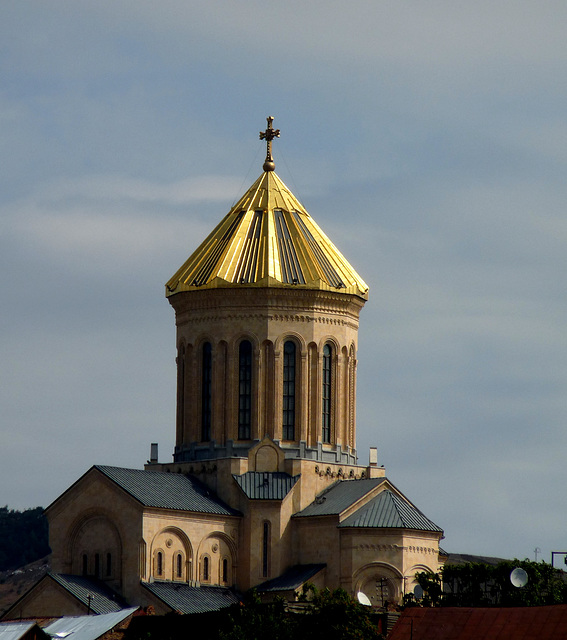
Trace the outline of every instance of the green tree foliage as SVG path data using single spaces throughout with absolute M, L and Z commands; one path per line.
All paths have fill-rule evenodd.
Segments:
M 537 563 L 526 560 L 502 561 L 496 566 L 480 563 L 469 563 L 462 565 L 446 565 L 439 574 L 424 572 L 416 574 L 416 579 L 425 592 L 421 603 L 425 606 L 467 606 L 471 607 L 494 606 L 530 606 L 556 604 L 567 602 L 567 588 L 563 572 L 544 562 Z M 510 580 L 511 571 L 518 567 L 524 569 L 528 577 L 528 583 L 522 587 L 514 587 Z
M 48 529 L 47 520 L 41 507 L 32 508 L 23 511 L 11 510 L 6 506 L 0 508 L 0 571 L 17 568 L 41 558 L 51 552 L 48 543 Z
M 343 589 L 318 591 L 310 586 L 304 594 L 305 610 L 301 613 L 288 613 L 282 600 L 267 604 L 261 603 L 255 591 L 248 594 L 243 604 L 231 607 L 226 622 L 221 625 L 220 640 L 291 640 L 297 638 L 304 640 L 318 640 L 322 638 L 329 640 L 377 640 L 379 636 L 371 618 L 371 610 L 355 601 Z

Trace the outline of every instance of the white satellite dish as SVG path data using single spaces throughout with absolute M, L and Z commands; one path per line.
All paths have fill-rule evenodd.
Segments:
M 365 606 L 372 606 L 372 604 L 370 600 L 366 594 L 361 591 L 360 590 L 357 594 L 357 599 L 359 603 Z
M 519 588 L 523 587 L 527 584 L 528 580 L 528 575 L 524 569 L 518 567 L 518 568 L 513 569 L 510 575 L 510 580 L 513 586 Z
M 416 599 L 421 599 L 423 596 L 424 592 L 422 587 L 418 584 L 416 584 L 413 590 L 413 593 Z

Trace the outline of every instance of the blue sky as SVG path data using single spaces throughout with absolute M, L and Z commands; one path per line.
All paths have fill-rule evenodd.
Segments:
M 160 459 L 168 461 L 173 447 L 175 410 L 175 317 L 164 297 L 164 284 L 260 172 L 265 149 L 257 136 L 271 114 L 283 136 L 273 144 L 277 172 L 368 283 L 371 296 L 361 316 L 358 385 L 358 444 L 360 463 L 367 464 L 369 446 L 375 446 L 391 480 L 445 531 L 447 551 L 525 558 L 566 549 L 567 429 L 566 246 L 567 156 L 567 4 L 557 1 L 395 2 L 355 0 L 348 2 L 81 1 L 5 1 L 0 8 L 0 294 L 0 407 L 0 503 L 19 508 L 48 504 L 94 463 L 139 467 L 148 459 L 150 441 L 160 442 Z

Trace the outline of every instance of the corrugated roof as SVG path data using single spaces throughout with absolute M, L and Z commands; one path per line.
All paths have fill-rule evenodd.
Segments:
M 388 490 L 385 490 L 342 522 L 338 527 L 371 528 L 405 528 L 423 531 L 431 531 L 442 532 L 441 528 L 427 518 L 424 514 L 397 495 Z
M 260 584 L 256 589 L 261 592 L 287 591 L 301 587 L 305 583 L 322 570 L 326 568 L 327 564 L 307 564 L 305 565 L 296 565 L 288 569 L 280 576 Z
M 100 614 L 114 612 L 122 610 L 126 604 L 119 595 L 114 592 L 105 584 L 96 580 L 87 577 L 65 574 L 48 573 L 46 577 L 52 579 L 60 585 L 80 601 L 88 608 L 90 599 L 90 610 L 96 614 Z
M 205 485 L 195 478 L 176 473 L 130 469 L 96 465 L 94 468 L 99 470 L 145 506 L 219 515 L 233 515 L 237 516 L 241 514 L 224 503 Z
M 142 583 L 144 587 L 156 596 L 173 610 L 186 614 L 201 613 L 223 609 L 239 602 L 239 598 L 231 589 L 222 587 L 202 586 L 198 587 L 170 582 L 156 582 L 150 583 Z
M 233 475 L 235 480 L 248 498 L 258 500 L 282 500 L 297 482 L 300 476 L 292 476 L 286 473 L 280 472 L 248 472 L 241 475 Z
M 338 515 L 373 489 L 386 481 L 386 477 L 358 480 L 344 480 L 338 481 L 321 494 L 308 506 L 293 517 L 305 517 L 329 515 Z
M 23 622 L 0 622 L 0 640 L 19 640 L 36 625 L 36 621 L 27 621 Z M 39 631 L 40 635 L 42 633 L 40 629 Z
M 70 638 L 70 640 L 96 640 L 109 631 L 124 621 L 136 611 L 139 607 L 133 607 L 115 612 L 97 615 L 73 616 L 66 616 L 55 621 L 45 627 L 44 631 L 52 637 L 57 638 Z
M 248 190 L 205 240 L 166 284 L 166 295 L 170 296 L 180 292 L 202 288 L 252 286 L 286 287 L 290 286 L 309 289 L 328 290 L 357 295 L 364 299 L 368 298 L 368 286 L 319 227 L 274 171 L 265 171 Z

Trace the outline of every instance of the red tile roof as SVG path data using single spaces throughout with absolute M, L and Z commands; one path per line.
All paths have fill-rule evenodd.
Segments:
M 554 606 L 501 608 L 408 608 L 402 614 L 388 637 L 388 640 L 452 640 L 525 640 L 537 638 L 537 640 L 552 640 L 567 639 L 567 605 L 552 605 Z

